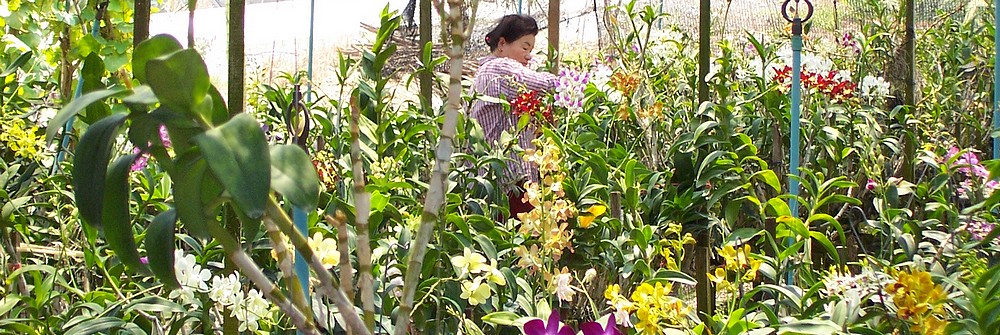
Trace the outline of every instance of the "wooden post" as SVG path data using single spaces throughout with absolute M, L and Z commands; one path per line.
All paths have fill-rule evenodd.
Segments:
M 421 48 L 431 42 L 432 29 L 434 22 L 431 21 L 431 4 L 430 0 L 419 0 L 419 45 Z M 420 95 L 420 99 L 425 115 L 430 115 L 434 114 L 432 110 L 433 109 L 432 100 L 432 89 L 433 77 L 431 72 L 424 72 L 419 75 Z
M 905 0 L 905 25 L 904 51 L 905 75 L 905 84 L 904 103 L 909 109 L 908 114 L 912 116 L 915 109 L 916 84 L 915 79 L 915 0 Z M 903 174 L 904 180 L 914 180 L 913 163 L 916 149 L 913 137 L 904 134 L 904 151 Z
M 228 35 L 228 107 L 230 116 L 244 112 L 245 70 L 245 10 L 246 0 L 230 0 L 228 3 L 228 22 L 229 24 Z
M 609 206 L 610 216 L 621 221 L 623 220 L 623 214 L 621 202 L 621 192 L 615 191 L 610 193 L 610 201 Z
M 556 74 L 559 70 L 559 58 L 560 17 L 560 1 L 556 0 L 549 0 L 548 23 L 548 39 L 550 55 L 549 57 L 553 64 L 551 70 L 552 73 Z
M 710 69 L 711 41 L 711 0 L 701 0 L 700 7 L 699 32 L 699 60 L 698 93 L 699 105 L 709 100 L 709 90 L 706 78 Z
M 134 9 L 135 11 L 133 19 L 133 48 L 141 42 L 147 39 L 149 35 L 149 30 L 151 7 L 151 0 L 134 0 Z
M 715 292 L 707 277 L 710 265 L 712 240 L 710 232 L 706 230 L 699 236 L 694 255 L 695 261 L 697 304 L 699 316 L 705 322 L 711 318 L 714 313 L 715 301 Z M 699 104 L 709 101 L 709 89 L 706 80 L 710 68 L 711 38 L 711 0 L 701 0 L 700 5 L 699 34 L 699 60 L 698 93 Z

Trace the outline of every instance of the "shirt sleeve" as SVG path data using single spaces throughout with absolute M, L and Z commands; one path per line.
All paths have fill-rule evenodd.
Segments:
M 506 59 L 503 63 L 504 70 L 512 75 L 518 82 L 526 87 L 530 91 L 539 91 L 548 92 L 554 90 L 558 82 L 558 77 L 550 73 L 534 71 L 515 61 Z

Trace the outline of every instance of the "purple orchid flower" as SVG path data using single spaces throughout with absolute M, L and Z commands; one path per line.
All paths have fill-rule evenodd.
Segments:
M 865 186 L 866 189 L 870 191 L 875 189 L 878 185 L 877 182 L 871 179 L 868 179 L 868 181 Z
M 580 326 L 580 330 L 582 331 L 583 335 L 622 335 L 622 332 L 618 329 L 616 324 L 615 315 L 611 314 L 609 317 L 608 323 L 606 328 L 599 323 L 595 321 L 585 323 Z
M 530 321 L 525 324 L 523 330 L 525 335 L 574 335 L 572 328 L 567 325 L 560 327 L 560 317 L 557 310 L 553 310 L 546 326 L 541 319 L 535 319 Z

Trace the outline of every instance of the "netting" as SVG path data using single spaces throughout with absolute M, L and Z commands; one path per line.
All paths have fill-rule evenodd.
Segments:
M 269 79 L 281 72 L 304 70 L 307 61 L 310 11 L 309 0 L 247 0 L 246 43 L 249 73 L 265 73 Z M 340 1 L 322 0 L 316 2 L 315 45 L 316 78 L 319 83 L 332 80 L 339 50 L 358 55 L 370 41 L 372 31 L 377 30 L 379 11 L 385 6 L 406 16 L 410 0 L 344 2 Z M 591 53 L 610 47 L 608 18 L 615 15 L 621 23 L 628 19 L 621 9 L 627 0 L 575 0 L 560 2 L 560 41 L 563 54 Z M 896 23 L 890 30 L 896 32 L 892 40 L 901 45 L 903 27 L 899 1 L 867 0 L 814 0 L 815 13 L 809 24 L 808 38 L 828 38 L 850 33 L 855 35 L 864 23 L 888 16 Z M 712 4 L 712 41 L 717 42 L 724 39 L 743 44 L 748 33 L 765 38 L 779 36 L 788 27 L 780 12 L 781 1 L 734 0 L 730 2 L 715 0 Z M 547 34 L 549 2 L 545 0 L 480 0 L 476 21 L 476 28 L 466 49 L 468 59 L 474 60 L 488 52 L 483 40 L 485 35 L 503 15 L 521 12 L 535 17 L 543 29 L 538 36 L 538 51 L 547 50 Z M 199 0 L 195 31 L 198 47 L 205 54 L 214 78 L 224 78 L 226 66 L 225 0 Z M 655 28 L 664 29 L 675 26 L 697 40 L 700 0 L 637 0 L 636 8 L 650 7 L 666 14 Z M 931 26 L 946 16 L 961 16 L 978 3 L 953 0 L 917 0 L 915 8 L 917 31 Z M 159 14 L 153 14 L 153 33 L 169 32 L 183 41 L 187 25 L 187 0 L 166 0 L 157 4 Z M 403 17 L 403 24 L 394 41 L 398 43 L 401 51 L 392 61 L 400 75 L 405 75 L 415 64 L 418 15 L 415 9 L 411 17 Z M 440 42 L 440 21 L 434 12 L 433 39 Z M 631 29 L 623 25 L 619 29 Z

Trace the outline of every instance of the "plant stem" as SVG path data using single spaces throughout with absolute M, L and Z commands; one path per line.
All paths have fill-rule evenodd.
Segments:
M 435 154 L 435 162 L 416 238 L 411 244 L 403 287 L 403 296 L 400 302 L 395 327 L 395 335 L 405 335 L 409 328 L 410 320 L 416 288 L 419 284 L 421 271 L 428 244 L 433 234 L 437 222 L 444 207 L 451 159 L 459 114 L 462 104 L 462 67 L 464 55 L 464 43 L 473 25 L 479 1 L 472 1 L 472 12 L 469 27 L 464 29 L 462 22 L 462 0 L 448 0 L 450 13 L 445 14 L 442 0 L 434 0 L 440 15 L 451 28 L 451 44 L 448 53 L 450 60 L 449 87 L 448 100 L 446 105 L 444 123 L 441 129 L 439 141 Z
M 326 214 L 325 219 L 331 226 L 336 227 L 338 236 L 338 249 L 340 252 L 340 260 L 339 264 L 340 270 L 339 274 L 342 285 L 341 288 L 348 300 L 348 303 L 353 304 L 353 298 L 354 294 L 353 289 L 353 268 L 351 262 L 349 244 L 349 234 L 347 230 L 346 219 L 344 212 L 338 210 L 335 218 Z M 347 329 L 347 334 L 352 335 L 351 329 Z
M 370 334 L 360 317 L 354 312 L 355 308 L 333 280 L 331 273 L 322 263 L 319 258 L 308 245 L 306 238 L 293 226 L 291 218 L 282 210 L 274 198 L 270 198 L 267 205 L 266 214 L 274 219 L 274 222 L 282 232 L 288 236 L 298 252 L 306 259 L 320 281 L 320 285 L 317 289 L 318 292 L 332 299 L 346 322 L 355 334 Z
M 298 330 L 306 334 L 319 334 L 309 318 L 307 320 L 303 312 L 291 303 L 278 287 L 271 282 L 252 259 L 242 250 L 238 241 L 233 238 L 226 229 L 217 222 L 209 220 L 206 224 L 210 234 L 219 241 L 226 253 L 227 258 L 249 279 L 260 289 L 265 296 L 282 310 L 289 318 Z
M 355 218 L 356 226 L 359 275 L 358 283 L 362 305 L 365 323 L 369 331 L 373 331 L 375 324 L 374 297 L 370 240 L 368 235 L 371 204 L 370 194 L 365 191 L 365 178 L 361 156 L 359 122 L 360 118 L 360 108 L 357 102 L 356 95 L 352 95 L 350 105 L 351 110 L 350 127 L 352 142 L 351 146 L 352 176 L 354 187 L 353 193 L 356 213 Z
M 309 305 L 305 298 L 305 290 L 298 278 L 293 268 L 292 255 L 291 251 L 287 249 L 282 235 L 271 217 L 265 216 L 263 221 L 265 229 L 272 242 L 274 251 L 278 260 L 279 268 L 282 274 L 282 278 L 287 286 L 293 303 L 298 308 L 311 317 L 313 314 Z

